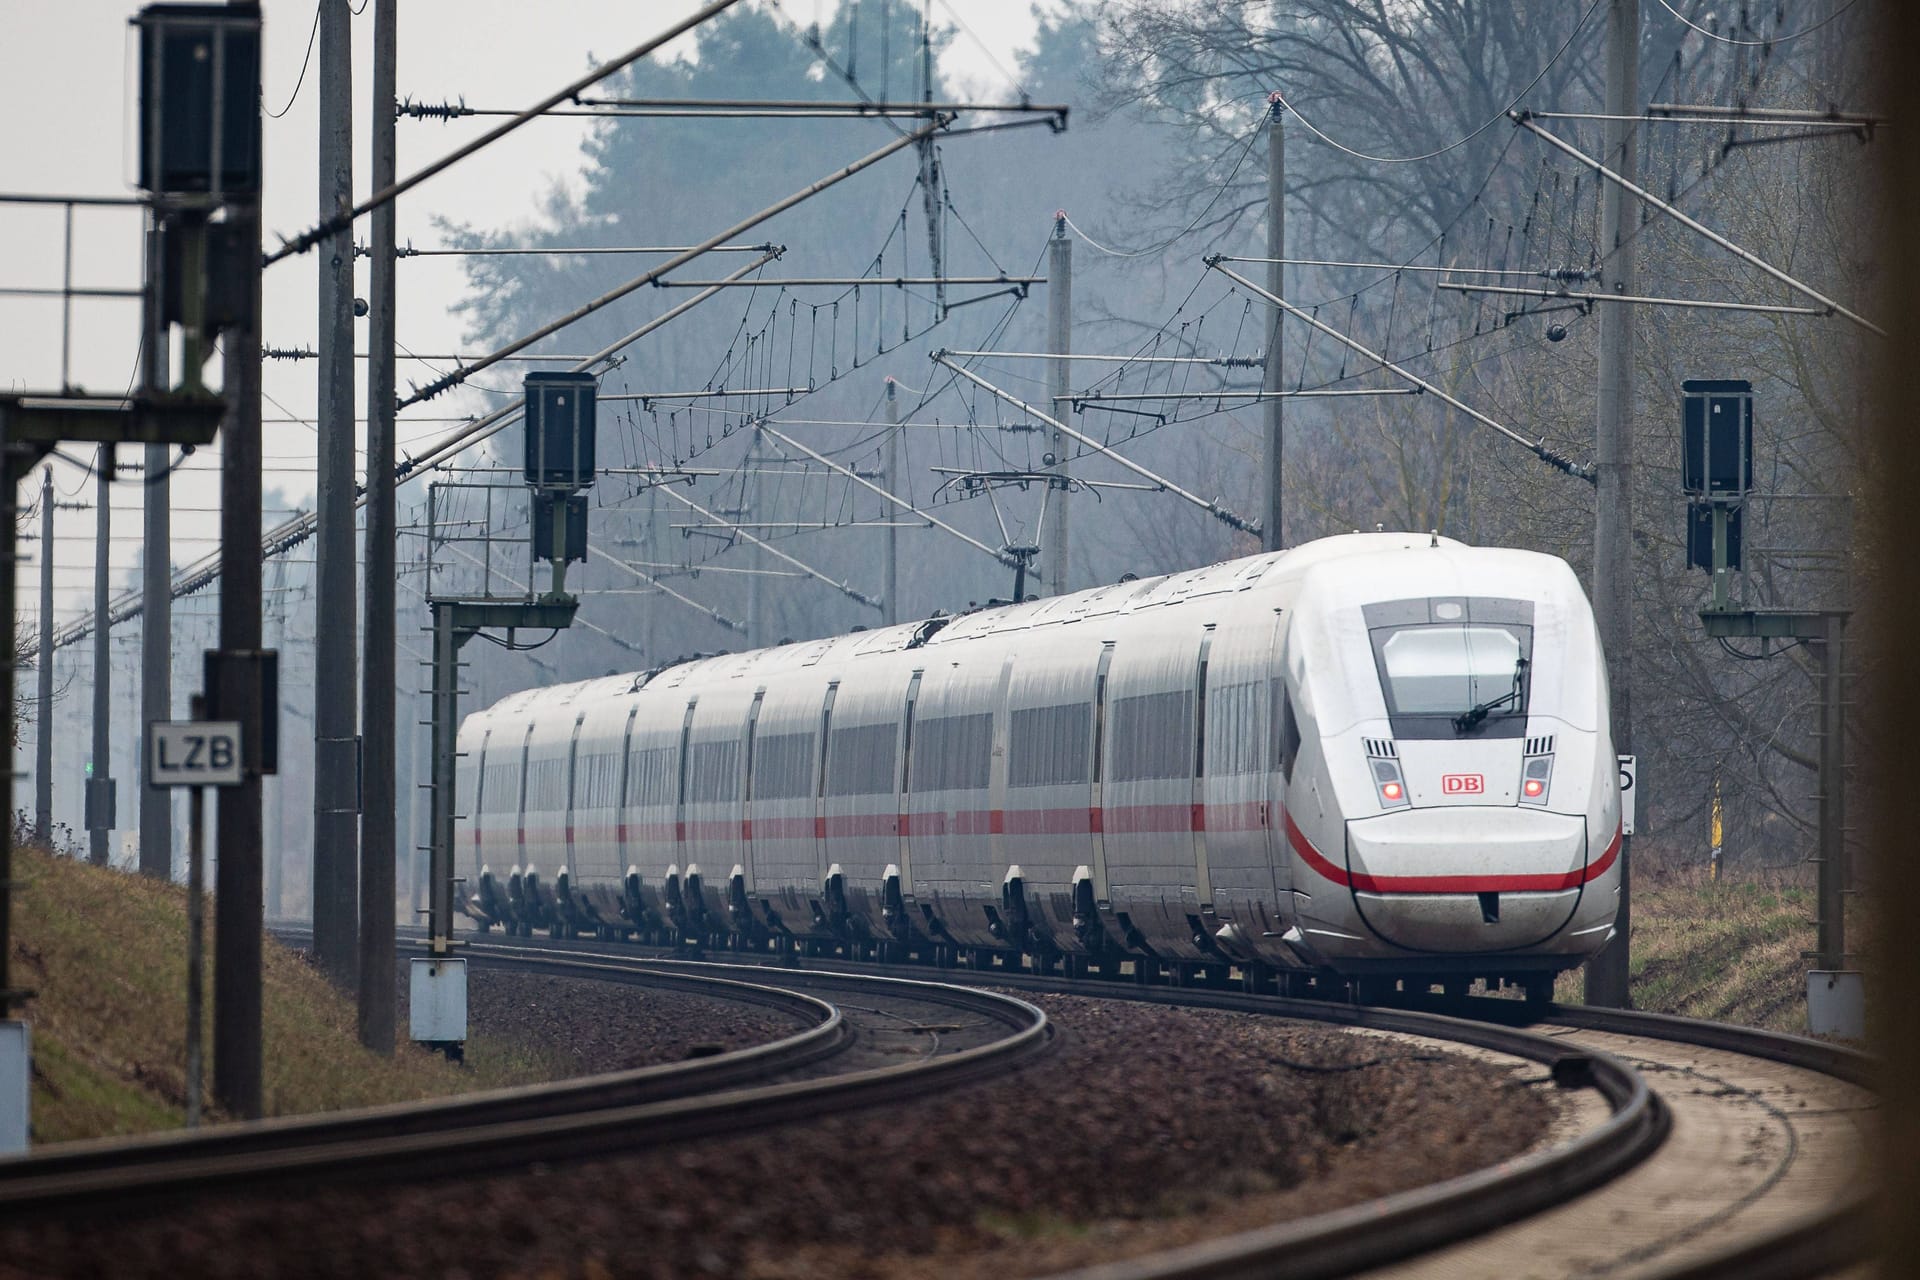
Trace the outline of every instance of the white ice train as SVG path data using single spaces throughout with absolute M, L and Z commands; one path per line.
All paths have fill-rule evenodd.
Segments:
M 471 917 L 483 927 L 645 935 L 950 961 L 1021 952 L 1071 973 L 1237 968 L 1360 983 L 1506 981 L 1537 998 L 1611 937 L 1619 890 L 1620 810 L 1604 666 L 1590 608 L 1568 564 L 1551 556 L 1410 534 L 1353 534 L 1183 572 L 1053 598 L 519 693 L 465 719 L 459 737 L 457 848 Z

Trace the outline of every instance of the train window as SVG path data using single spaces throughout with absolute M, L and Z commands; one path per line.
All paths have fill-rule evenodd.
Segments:
M 895 760 L 897 749 L 897 726 L 892 723 L 832 729 L 825 781 L 825 792 L 830 795 L 845 796 L 893 793 Z
M 1373 628 L 1373 647 L 1387 707 L 1397 737 L 1450 737 L 1474 731 L 1495 736 L 1517 736 L 1524 731 L 1527 704 L 1531 627 L 1509 624 L 1481 624 L 1472 622 Z
M 573 802 L 575 808 L 581 810 L 608 808 L 616 804 L 619 781 L 619 757 L 617 752 L 597 752 L 578 755 L 575 762 Z
M 630 807 L 653 807 L 674 804 L 677 797 L 678 773 L 677 767 L 678 751 L 677 745 L 635 749 L 630 755 L 625 804 Z
M 992 713 L 976 713 L 967 715 L 918 719 L 915 728 L 916 738 L 911 770 L 910 789 L 914 792 L 985 789 L 990 779 L 992 742 Z
M 1273 767 L 1289 781 L 1301 747 L 1302 738 L 1284 679 L 1276 678 L 1271 681 L 1272 696 L 1271 701 L 1278 730 L 1272 736 L 1274 754 Z
M 811 731 L 757 737 L 754 748 L 753 795 L 754 799 L 783 799 L 804 797 L 813 794 L 813 747 L 815 736 Z
M 1267 736 L 1264 721 L 1263 691 L 1259 682 L 1242 682 L 1210 688 L 1207 695 L 1206 736 L 1206 761 L 1208 770 L 1215 775 L 1241 775 L 1260 772 L 1265 768 L 1263 745 Z
M 688 754 L 688 774 L 686 798 L 687 803 L 703 803 L 738 799 L 740 784 L 738 774 L 739 740 L 728 739 L 714 742 L 698 742 L 691 744 Z
M 1410 739 L 1445 739 L 1470 734 L 1483 737 L 1521 737 L 1526 731 L 1534 608 L 1531 601 L 1485 597 L 1449 597 L 1382 602 L 1364 606 L 1376 669 L 1395 737 Z
M 1111 780 L 1115 782 L 1192 777 L 1194 766 L 1193 695 L 1188 689 L 1114 699 L 1111 708 Z
M 528 766 L 525 805 L 527 812 L 553 811 L 563 807 L 566 761 L 562 759 L 551 759 L 534 762 Z
M 1085 702 L 1017 710 L 1011 714 L 1008 786 L 1076 785 L 1088 782 L 1089 741 L 1091 733 L 1091 709 Z
M 485 812 L 495 813 L 509 811 L 519 795 L 519 767 L 516 761 L 508 760 L 487 765 L 483 777 L 482 800 Z

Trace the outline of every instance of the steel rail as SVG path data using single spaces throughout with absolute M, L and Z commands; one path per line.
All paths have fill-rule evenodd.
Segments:
M 948 1055 L 781 1084 L 686 1092 L 684 1087 L 657 1097 L 608 1101 L 576 1096 L 569 1105 L 524 1099 L 523 1094 L 564 1091 L 566 1084 L 505 1092 L 516 1109 L 488 1115 L 489 1095 L 295 1121 L 251 1122 L 184 1137 L 173 1135 L 130 1143 L 92 1144 L 73 1168 L 42 1165 L 64 1153 L 0 1163 L 13 1176 L 0 1179 L 0 1219 L 121 1213 L 215 1191 L 295 1183 L 303 1189 L 324 1181 L 388 1180 L 507 1169 L 545 1161 L 627 1153 L 673 1142 L 720 1135 L 897 1100 L 991 1076 L 997 1078 L 1049 1046 L 1052 1030 L 1042 1010 L 1020 999 L 967 987 L 902 978 L 807 972 L 805 984 L 872 994 L 876 987 L 962 1009 L 1015 1029 L 1010 1036 Z M 604 954 L 558 959 L 522 948 L 479 944 L 467 953 L 486 962 L 624 981 L 667 977 L 708 986 L 726 975 L 685 972 L 724 967 L 675 964 Z M 713 1067 L 730 1055 L 700 1061 L 700 1067 L 754 1079 L 796 1064 L 771 1061 L 763 1054 L 759 1062 Z M 167 1155 L 102 1168 L 100 1157 L 149 1147 L 173 1148 Z M 464 1124 L 404 1123 L 418 1112 L 453 1114 L 465 1105 Z M 835 1010 L 834 1036 L 852 1038 Z M 304 1126 L 306 1141 L 277 1142 Z
M 1160 1254 L 1064 1274 L 1055 1280 L 1215 1280 L 1226 1277 L 1335 1276 L 1412 1258 L 1450 1239 L 1463 1239 L 1569 1200 L 1586 1188 L 1544 1196 L 1524 1212 L 1503 1213 L 1540 1189 L 1523 1181 L 1512 1187 L 1490 1170 L 1350 1209 Z M 1806 1037 L 1647 1012 L 1555 1005 L 1533 1020 L 1546 1024 L 1687 1044 L 1772 1061 L 1864 1086 L 1876 1084 L 1873 1059 L 1860 1051 Z M 1747 1242 L 1729 1253 L 1662 1271 L 1662 1280 L 1754 1280 L 1831 1274 L 1869 1258 L 1874 1242 L 1872 1196 L 1861 1194 Z M 982 979 L 1010 989 L 1060 991 L 1173 1005 L 1281 1014 L 1417 1034 L 1434 1034 L 1397 1021 L 1401 1010 L 1170 988 L 1143 988 L 994 973 Z M 1476 1018 L 1533 1017 L 1514 1001 L 1486 998 L 1471 1002 Z M 1584 1142 L 1604 1147 L 1603 1131 L 1621 1122 L 1618 1109 L 1612 1121 L 1559 1150 L 1567 1153 Z M 1614 1171 L 1587 1184 L 1595 1188 L 1637 1162 L 1617 1151 Z M 1498 1198 L 1501 1208 L 1491 1212 L 1472 1197 Z M 1467 1197 L 1450 1209 L 1444 1207 L 1455 1189 Z M 1463 1040 L 1512 1053 L 1494 1040 Z M 1530 1157 L 1499 1167 L 1504 1171 L 1523 1169 Z M 1599 1067 L 1607 1055 L 1593 1055 L 1599 1084 Z
M 1393 1263 L 1550 1208 L 1606 1182 L 1653 1152 L 1671 1123 L 1662 1103 L 1631 1068 L 1605 1054 L 1592 1054 L 1593 1080 L 1615 1106 L 1613 1119 L 1565 1146 L 1458 1179 L 1344 1210 L 1164 1253 L 1068 1273 L 1057 1280 L 1194 1280 L 1246 1276 L 1333 1276 Z M 1878 1083 L 1873 1059 L 1858 1050 L 1805 1037 L 1654 1013 L 1555 1004 L 1541 1012 L 1504 998 L 1469 1000 L 1469 1020 L 1400 1007 L 1351 1006 L 1309 999 L 1043 976 L 1016 971 L 940 969 L 948 981 L 988 983 L 997 988 L 1275 1015 L 1443 1038 L 1542 1061 L 1590 1056 L 1578 1047 L 1502 1026 L 1516 1020 L 1685 1044 L 1772 1061 L 1870 1088 Z M 1871 1196 L 1862 1194 L 1742 1244 L 1726 1254 L 1668 1269 L 1661 1280 L 1760 1280 L 1830 1274 L 1868 1258 L 1873 1244 Z M 1633 1077 L 1628 1107 L 1613 1102 L 1623 1083 L 1611 1075 L 1617 1069 Z M 890 971 L 898 966 L 833 961 L 851 972 Z M 1524 1052 L 1526 1041 L 1544 1041 L 1547 1058 Z M 1532 1162 L 1562 1154 L 1559 1164 L 1535 1172 Z M 1520 1169 L 1510 1184 L 1498 1174 Z M 1609 1162 L 1602 1177 L 1595 1172 L 1599 1161 Z
M 1861 1051 L 1812 1038 L 1650 1012 L 1556 1005 L 1541 1021 L 1562 1026 L 1698 1046 L 1784 1064 L 1871 1089 L 1883 1083 L 1876 1072 L 1874 1059 Z M 1828 1209 L 1764 1234 L 1728 1253 L 1661 1271 L 1662 1280 L 1768 1280 L 1772 1278 L 1825 1276 L 1869 1260 L 1875 1241 L 1873 1195 L 1864 1191 Z
M 670 1099 L 713 1090 L 827 1058 L 850 1047 L 855 1035 L 838 1008 L 813 996 L 762 983 L 553 957 L 490 958 L 488 966 L 670 990 L 761 1006 L 802 1022 L 804 1030 L 777 1040 L 687 1062 L 665 1063 L 631 1070 L 429 1100 L 220 1125 L 196 1131 L 174 1131 L 61 1144 L 36 1154 L 0 1159 L 0 1213 L 12 1202 L 13 1186 L 100 1172 L 108 1176 L 131 1167 L 311 1147 L 391 1134 L 425 1134 L 487 1122 L 522 1120 Z

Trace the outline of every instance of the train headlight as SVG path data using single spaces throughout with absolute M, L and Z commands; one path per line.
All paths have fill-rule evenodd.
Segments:
M 1401 775 L 1398 763 L 1395 759 L 1374 757 L 1369 762 L 1379 801 L 1383 807 L 1401 807 L 1409 803 L 1405 785 Z
M 1520 792 L 1520 804 L 1545 805 L 1549 794 L 1552 768 L 1552 755 L 1537 755 L 1525 757 Z

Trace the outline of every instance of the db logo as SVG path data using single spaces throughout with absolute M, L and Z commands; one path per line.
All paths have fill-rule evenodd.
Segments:
M 1472 794 L 1480 794 L 1484 792 L 1484 776 L 1479 774 L 1444 774 L 1441 779 L 1443 793 L 1451 795 Z

